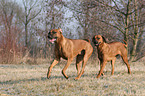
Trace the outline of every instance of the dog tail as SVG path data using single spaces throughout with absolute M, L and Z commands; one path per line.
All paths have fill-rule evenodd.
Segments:
M 125 40 L 123 40 L 125 44 L 124 45 L 127 49 L 128 44 Z
M 84 40 L 90 43 L 90 40 L 88 39 L 82 39 Z

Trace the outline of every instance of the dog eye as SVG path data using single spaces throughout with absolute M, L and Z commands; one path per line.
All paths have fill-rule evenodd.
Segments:
M 98 40 L 101 38 L 97 37 Z
M 51 32 L 54 34 L 58 32 L 53 32 L 55 31 Z

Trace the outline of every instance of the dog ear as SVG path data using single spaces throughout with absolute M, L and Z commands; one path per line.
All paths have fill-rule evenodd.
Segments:
M 61 32 L 59 33 L 62 33 L 62 29 L 61 28 L 57 29 Z
M 102 36 L 104 42 L 106 43 L 106 40 L 104 36 Z

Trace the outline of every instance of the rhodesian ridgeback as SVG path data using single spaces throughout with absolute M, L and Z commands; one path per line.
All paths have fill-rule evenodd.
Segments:
M 71 39 L 65 38 L 62 34 L 62 29 L 58 28 L 60 29 L 53 29 L 48 33 L 48 37 L 50 42 L 55 44 L 55 58 L 52 64 L 51 65 L 48 69 L 47 78 L 49 78 L 51 73 L 52 68 L 60 61 L 60 58 L 66 59 L 67 60 L 67 64 L 65 66 L 62 71 L 62 73 L 67 80 L 68 78 L 68 77 L 65 73 L 66 70 L 71 63 L 75 56 L 76 58 L 76 63 L 77 75 L 78 75 L 75 79 L 75 80 L 79 79 L 84 72 L 84 69 L 87 62 L 93 51 L 93 47 L 91 46 L 90 42 L 86 40 L 76 39 Z M 81 63 L 83 63 L 81 71 L 80 72 L 80 67 Z
M 114 65 L 116 58 L 117 55 L 120 55 L 122 58 L 124 62 L 127 66 L 128 70 L 128 73 L 131 74 L 130 67 L 129 62 L 128 64 L 127 52 L 126 48 L 127 46 L 127 42 L 124 40 L 123 40 L 125 44 L 124 44 L 120 42 L 118 42 L 106 43 L 106 41 L 104 37 L 100 35 L 95 35 L 97 36 L 94 36 L 92 40 L 94 44 L 97 48 L 98 53 L 98 57 L 100 61 L 100 70 L 98 75 L 97 76 L 98 79 L 101 75 L 105 74 L 103 72 L 103 71 L 107 62 L 110 61 L 111 61 L 112 66 L 112 70 L 111 75 L 115 74 L 114 73 Z

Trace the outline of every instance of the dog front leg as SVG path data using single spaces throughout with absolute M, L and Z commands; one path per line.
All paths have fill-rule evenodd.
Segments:
M 64 68 L 63 67 L 62 73 L 67 80 L 68 78 L 68 77 L 65 73 L 66 70 L 71 63 L 73 59 L 68 59 L 67 63 Z
M 97 76 L 98 79 L 101 75 L 102 73 L 103 75 L 103 71 L 107 62 L 108 61 L 104 61 L 100 63 L 103 63 L 99 65 L 101 66 L 101 68 L 98 75 Z
M 100 66 L 100 70 L 102 69 L 102 66 L 103 64 L 101 60 Z M 104 76 L 104 72 L 102 72 L 101 75 Z M 99 71 L 99 72 L 100 72 L 100 71 Z
M 57 64 L 58 64 L 59 60 L 55 59 L 54 60 L 50 67 L 48 68 L 47 77 L 49 79 L 51 72 L 52 68 Z

